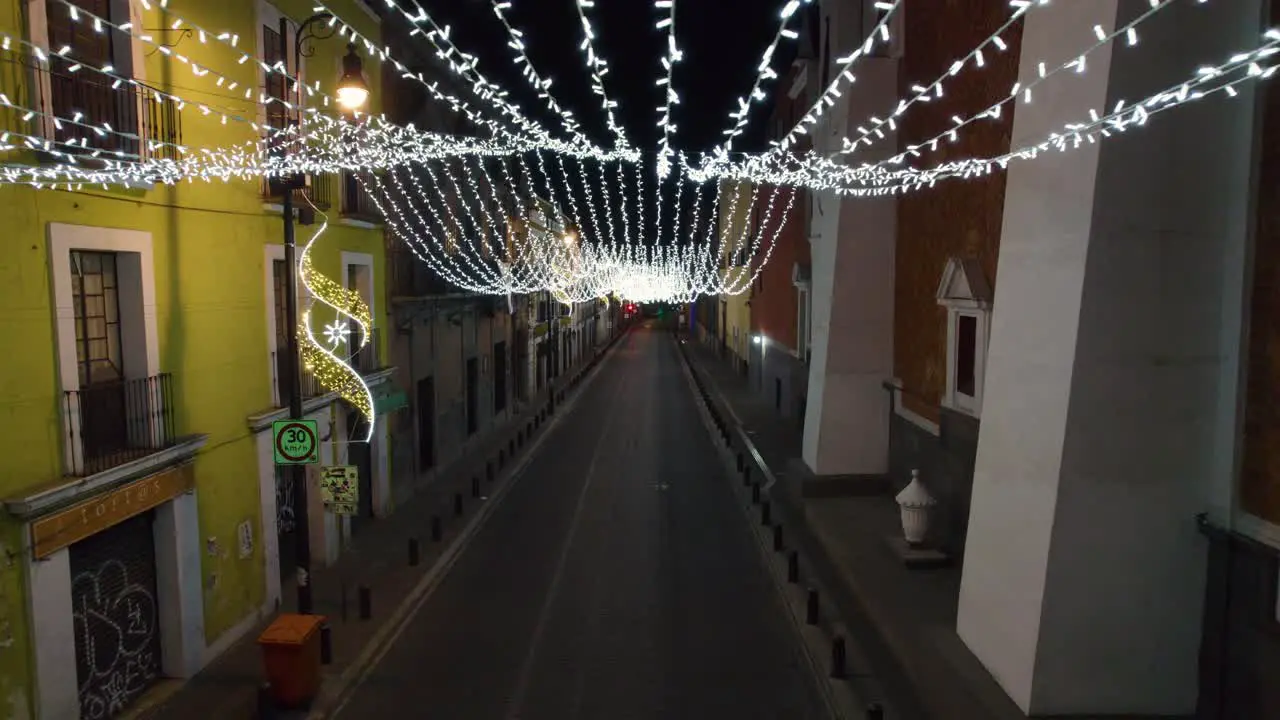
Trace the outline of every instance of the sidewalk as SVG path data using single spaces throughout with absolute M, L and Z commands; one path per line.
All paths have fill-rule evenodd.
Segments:
M 554 386 L 529 402 L 521 413 L 493 431 L 468 454 L 440 472 L 432 482 L 421 487 L 389 516 L 370 523 L 332 566 L 312 570 L 314 612 L 326 616 L 331 628 L 332 663 L 323 668 L 321 699 L 313 710 L 324 711 L 325 701 L 336 697 L 361 669 L 383 637 L 398 623 L 399 608 L 436 564 L 490 496 L 507 483 L 533 443 L 547 427 L 549 402 L 555 394 L 554 408 L 604 358 L 611 346 L 625 336 L 625 330 L 596 355 L 565 372 Z M 252 630 L 192 679 L 165 681 L 123 716 L 132 720 L 190 720 L 194 718 L 244 719 L 261 717 L 258 708 L 258 689 L 264 681 L 261 656 L 256 639 L 269 620 Z M 295 587 L 291 579 L 282 585 L 283 612 L 294 607 Z M 370 619 L 360 618 L 360 587 L 369 588 Z M 409 539 L 418 539 L 419 564 L 409 565 Z M 432 538 L 433 517 L 439 517 L 441 532 L 439 541 Z M 509 442 L 522 436 L 514 454 L 508 455 Z M 279 717 L 307 717 L 306 713 L 279 714 Z M 499 450 L 506 459 L 499 468 Z M 492 464 L 493 474 L 487 476 L 487 464 Z M 472 494 L 478 481 L 478 498 Z
M 833 601 L 852 630 L 853 639 L 870 656 L 875 675 L 889 693 L 895 717 L 924 720 L 1013 720 L 1025 717 L 954 632 L 960 575 L 959 566 L 919 570 L 908 569 L 890 547 L 888 539 L 902 536 L 897 507 L 890 493 L 852 497 L 800 497 L 795 487 L 804 471 L 798 466 L 802 443 L 802 431 L 779 416 L 761 395 L 751 390 L 746 379 L 708 347 L 690 340 L 687 345 L 691 359 L 754 444 L 762 459 L 779 481 L 770 494 L 778 499 L 792 526 L 800 526 L 801 549 L 824 585 L 831 589 Z

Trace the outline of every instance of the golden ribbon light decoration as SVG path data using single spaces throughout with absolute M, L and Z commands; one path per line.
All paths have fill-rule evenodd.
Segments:
M 368 305 L 357 291 L 344 287 L 315 269 L 310 251 L 327 227 L 327 218 L 303 248 L 298 263 L 299 278 L 314 299 L 334 309 L 338 316 L 334 323 L 326 327 L 325 335 L 329 342 L 328 348 L 317 339 L 311 325 L 313 301 L 301 316 L 298 331 L 300 351 L 304 368 L 314 375 L 321 386 L 337 394 L 365 416 L 368 422 L 368 431 L 362 442 L 369 442 L 372 437 L 376 418 L 372 393 L 362 377 L 350 364 L 349 359 L 369 343 L 373 317 Z M 359 325 L 359 347 L 349 347 L 350 353 L 345 359 L 335 352 L 350 337 L 344 317 Z

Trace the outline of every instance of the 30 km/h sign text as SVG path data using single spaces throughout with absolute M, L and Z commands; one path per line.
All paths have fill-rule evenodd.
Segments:
M 276 464 L 311 464 L 319 462 L 317 421 L 313 420 L 283 420 L 273 422 L 273 445 Z

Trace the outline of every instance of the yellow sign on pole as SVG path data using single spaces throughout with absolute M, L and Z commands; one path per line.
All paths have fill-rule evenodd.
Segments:
M 359 486 L 358 481 L 358 468 L 354 466 L 328 466 L 321 469 L 320 483 L 322 500 L 327 508 L 335 514 L 344 515 L 356 515 L 358 511 Z

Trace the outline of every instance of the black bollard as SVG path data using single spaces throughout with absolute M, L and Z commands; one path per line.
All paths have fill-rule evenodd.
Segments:
M 369 620 L 372 614 L 371 599 L 371 589 L 367 586 L 361 585 L 358 590 L 359 616 L 361 620 Z
M 509 439 L 507 451 L 507 455 L 514 456 L 515 451 L 516 447 L 516 443 L 514 439 Z
M 275 720 L 278 716 L 277 707 L 270 683 L 263 683 L 258 687 L 257 696 L 257 720 Z
M 758 483 L 754 483 L 751 485 L 752 489 L 752 504 L 759 504 L 761 500 L 761 496 L 760 487 Z
M 442 539 L 442 527 L 441 518 L 437 515 L 431 517 L 431 536 L 433 542 L 440 542 Z
M 883 720 L 884 716 L 884 710 L 882 705 L 876 701 L 868 705 L 866 711 L 866 720 Z
M 798 583 L 799 579 L 799 563 L 798 554 L 795 550 L 788 553 L 788 558 L 787 579 L 790 584 Z
M 781 551 L 784 549 L 783 534 L 783 527 L 781 523 L 773 526 L 773 549 L 776 551 Z
M 815 589 L 810 589 L 808 593 L 806 611 L 806 622 L 810 625 L 816 625 L 819 620 L 819 604 L 818 591 Z
M 478 477 L 473 477 L 471 485 L 471 495 L 474 499 L 480 497 L 480 481 Z
M 743 483 L 745 487 L 751 485 L 751 471 L 750 466 L 744 466 L 743 471 Z
M 492 482 L 495 476 L 494 466 L 491 461 L 486 463 L 486 477 L 487 481 Z
M 761 503 L 761 522 L 763 526 L 767 527 L 771 525 L 771 506 L 770 502 L 766 500 Z
M 328 665 L 332 663 L 332 645 L 331 628 L 327 621 L 321 624 L 320 629 L 320 639 L 321 661 L 323 665 Z
M 455 516 L 462 516 L 463 512 L 463 498 L 461 493 L 456 493 L 454 497 L 454 510 Z
M 739 452 L 736 457 L 737 471 L 742 472 L 745 467 L 743 453 Z
M 845 641 L 842 636 L 837 635 L 832 639 L 831 662 L 830 676 L 837 679 L 844 678 L 846 673 L 846 654 Z
M 410 567 L 417 567 L 420 563 L 420 548 L 418 538 L 414 537 L 410 537 L 408 540 L 408 563 Z

